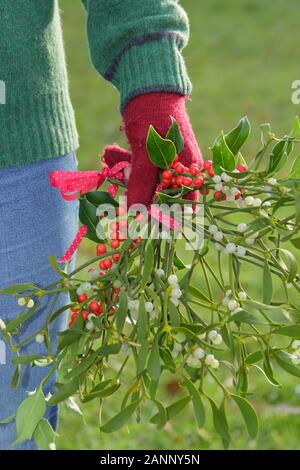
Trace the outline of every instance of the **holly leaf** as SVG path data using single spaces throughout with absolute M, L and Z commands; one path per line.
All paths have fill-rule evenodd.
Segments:
M 148 132 L 146 144 L 147 148 L 148 155 L 152 163 L 156 166 L 160 168 L 166 169 L 170 167 L 173 162 L 175 158 L 177 153 L 175 144 L 171 140 L 162 138 L 154 128 L 151 124 Z
M 171 140 L 175 145 L 178 154 L 183 150 L 184 146 L 184 140 L 181 132 L 177 122 L 173 116 L 171 116 L 172 124 L 166 136 L 166 139 Z
M 233 171 L 235 168 L 235 160 L 234 155 L 226 143 L 225 138 L 223 130 L 216 140 L 212 148 L 213 156 L 213 169 L 216 174 L 221 174 L 224 170 Z

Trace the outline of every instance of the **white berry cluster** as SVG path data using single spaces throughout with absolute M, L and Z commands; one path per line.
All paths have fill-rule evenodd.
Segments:
M 195 368 L 199 368 L 201 365 L 201 360 L 203 360 L 206 365 L 214 369 L 218 369 L 219 365 L 219 361 L 215 358 L 213 354 L 207 354 L 203 348 L 197 347 L 191 354 L 187 359 L 187 363 L 190 367 Z M 210 330 L 207 334 L 205 333 L 199 336 L 200 339 L 205 339 L 207 335 L 207 338 L 211 343 L 215 345 L 219 345 L 222 343 L 223 339 L 220 333 L 215 330 Z
M 130 312 L 131 316 L 133 320 L 137 320 L 138 316 L 139 302 L 138 298 L 133 300 L 129 300 L 128 303 L 128 308 Z M 154 307 L 153 303 L 151 301 L 147 301 L 146 303 L 145 301 L 145 308 L 147 312 L 148 312 L 151 319 L 155 319 L 157 316 L 157 312 Z
M 215 247 L 218 251 L 222 251 L 225 254 L 235 254 L 238 256 L 245 256 L 247 252 L 246 248 L 240 245 L 236 245 L 236 244 L 232 242 L 229 242 L 224 246 L 219 243 L 215 243 Z M 224 236 L 223 232 L 214 224 L 211 224 L 208 229 L 209 233 L 213 236 L 213 239 L 217 242 L 219 242 L 223 240 Z M 246 224 L 239 224 L 238 229 L 238 231 L 242 232 L 242 231 L 247 229 Z M 244 225 L 246 228 L 244 229 Z M 240 226 L 240 230 L 239 229 Z
M 227 307 L 228 310 L 232 313 L 237 313 L 242 310 L 240 306 L 240 303 L 234 298 L 232 298 L 232 290 L 227 290 L 224 297 L 222 301 L 222 304 Z M 238 293 L 238 296 L 239 300 L 246 300 L 247 296 L 247 294 L 243 291 L 242 291 Z
M 291 347 L 293 350 L 292 358 L 292 362 L 296 365 L 300 364 L 300 340 L 294 340 L 292 343 Z
M 182 292 L 179 286 L 177 275 L 173 274 L 168 277 L 168 283 L 170 287 L 170 301 L 176 306 L 180 305 L 179 304 L 179 300 L 182 295 Z
M 77 296 L 78 295 L 81 295 L 86 294 L 91 290 L 92 286 L 90 282 L 84 282 L 80 284 L 76 291 Z
M 33 308 L 35 304 L 33 299 L 26 299 L 25 297 L 21 297 L 19 298 L 18 298 L 17 302 L 19 306 L 26 306 L 28 308 Z

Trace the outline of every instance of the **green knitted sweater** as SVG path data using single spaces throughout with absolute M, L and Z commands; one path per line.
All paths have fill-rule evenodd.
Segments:
M 56 0 L 0 0 L 0 167 L 11 167 L 39 161 L 66 154 L 78 147 L 78 142 L 73 109 L 70 101 L 58 4 Z M 101 76 L 113 83 L 121 93 L 121 110 L 132 97 L 157 91 L 177 92 L 185 95 L 190 92 L 190 86 L 181 52 L 188 39 L 188 23 L 187 16 L 176 0 L 81 0 L 87 12 L 87 32 L 92 62 Z

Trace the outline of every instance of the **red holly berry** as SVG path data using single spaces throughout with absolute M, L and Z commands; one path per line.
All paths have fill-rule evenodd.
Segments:
M 80 294 L 82 295 L 78 295 L 77 298 L 78 302 L 80 303 L 84 303 L 87 299 L 87 294 Z
M 207 172 L 208 176 L 212 177 L 216 175 L 215 174 L 213 170 L 212 169 L 213 168 L 208 169 Z
M 179 162 L 175 164 L 174 168 L 177 174 L 178 173 L 184 173 L 186 168 L 182 163 Z
M 204 170 L 208 171 L 209 170 L 212 168 L 212 161 L 210 160 L 206 160 L 205 162 L 204 160 L 203 166 Z
M 211 191 L 207 188 L 202 188 L 199 190 L 202 195 L 204 194 L 208 195 L 210 192 Z
M 112 264 L 113 264 L 111 259 L 107 258 L 109 259 L 105 259 L 104 261 L 106 269 L 107 269 L 111 268 Z
M 235 194 L 235 200 L 238 200 L 241 196 L 241 192 L 239 192 Z
M 98 312 L 100 305 L 96 300 L 94 300 L 90 302 L 89 307 L 90 311 L 95 314 Z
M 127 210 L 126 206 L 121 206 L 116 209 L 116 214 L 117 216 L 121 216 L 126 214 Z
M 89 312 L 85 310 L 83 310 L 82 313 L 82 317 L 85 322 L 88 318 Z
M 179 156 L 177 154 L 176 157 L 175 157 L 171 166 L 174 167 L 175 165 L 179 160 Z
M 167 188 L 171 186 L 171 180 L 167 179 L 163 179 L 162 182 L 162 186 L 165 188 Z
M 189 169 L 189 173 L 193 175 L 193 176 L 197 175 L 200 170 L 199 166 L 195 163 L 194 163 L 190 165 Z
M 115 221 L 114 221 L 110 223 L 110 227 L 111 231 L 117 231 L 119 228 L 119 223 Z
M 106 253 L 107 249 L 105 244 L 101 243 L 99 243 L 98 245 L 97 243 L 96 252 L 97 256 L 101 256 L 101 255 Z
M 226 195 L 223 194 L 222 191 L 218 190 L 219 191 L 215 191 L 214 196 L 215 199 L 219 201 L 227 200 L 226 199 Z
M 113 261 L 118 262 L 121 256 L 121 254 L 113 254 L 112 257 Z
M 111 231 L 113 232 L 110 232 L 110 236 L 111 240 L 118 240 L 119 238 L 119 233 L 115 231 Z
M 191 186 L 193 181 L 191 177 L 184 177 L 183 180 L 183 185 L 188 187 Z
M 118 249 L 120 246 L 120 241 L 118 240 L 113 240 L 111 243 L 111 248 L 114 249 Z
M 182 176 L 177 176 L 176 179 L 176 185 L 180 187 L 183 183 L 184 177 Z
M 239 172 L 243 172 L 247 171 L 247 166 L 243 165 L 238 165 L 236 168 Z
M 114 314 L 116 310 L 116 308 L 117 307 L 113 306 L 108 310 L 112 313 L 110 314 Z
M 77 313 L 79 312 L 79 309 L 75 307 L 72 307 L 70 310 L 72 311 L 70 312 Z
M 119 227 L 122 228 L 127 228 L 128 224 L 128 221 L 125 219 L 123 219 L 119 221 Z
M 203 186 L 204 182 L 203 178 L 202 177 L 198 177 L 196 178 L 195 178 L 193 182 L 194 186 L 199 188 Z
M 170 180 L 172 178 L 173 174 L 170 170 L 164 170 L 162 173 L 162 179 L 166 180 Z
M 140 236 L 138 237 L 134 240 L 134 242 L 136 245 L 140 243 L 141 241 L 141 237 Z

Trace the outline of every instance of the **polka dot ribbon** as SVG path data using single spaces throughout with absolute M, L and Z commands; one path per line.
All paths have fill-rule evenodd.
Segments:
M 102 172 L 94 171 L 55 171 L 50 173 L 50 184 L 54 187 L 59 188 L 63 199 L 71 201 L 77 199 L 78 193 L 82 196 L 94 189 L 98 189 L 107 178 L 115 178 L 121 180 L 122 178 L 122 170 L 129 166 L 129 162 L 124 161 L 118 163 L 111 168 L 105 166 Z
M 68 249 L 63 256 L 59 259 L 58 260 L 59 263 L 66 263 L 70 261 L 81 242 L 88 230 L 87 226 L 86 225 L 82 225 L 79 229 L 76 236 L 74 240 Z

